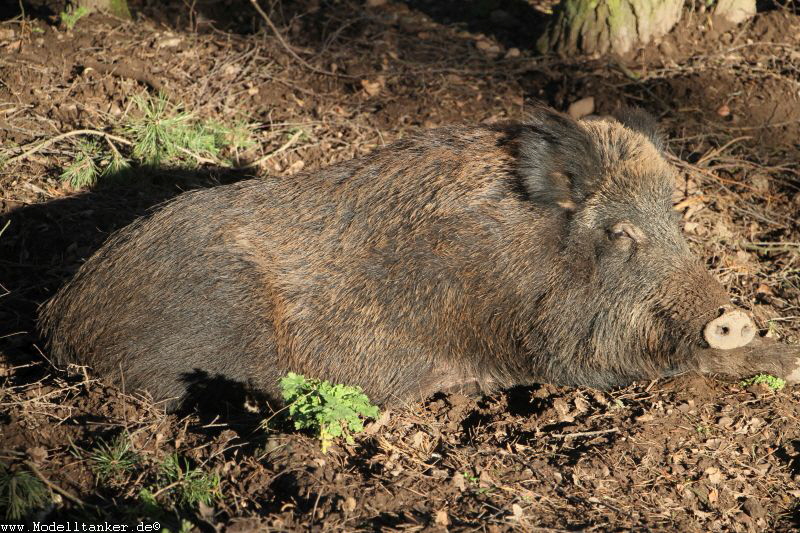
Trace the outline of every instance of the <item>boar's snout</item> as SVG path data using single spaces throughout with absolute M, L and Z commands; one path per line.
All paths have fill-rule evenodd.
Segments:
M 728 350 L 742 347 L 748 344 L 753 340 L 756 331 L 754 323 L 748 315 L 742 310 L 723 307 L 720 316 L 709 322 L 705 327 L 703 332 L 705 340 L 707 341 L 711 348 L 717 349 Z

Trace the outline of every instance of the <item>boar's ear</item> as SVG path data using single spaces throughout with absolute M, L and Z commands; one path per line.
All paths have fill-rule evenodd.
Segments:
M 623 125 L 646 136 L 661 153 L 664 149 L 664 139 L 662 135 L 658 124 L 655 118 L 649 113 L 640 108 L 628 107 L 615 112 L 613 116 Z
M 598 186 L 601 175 L 601 163 L 597 145 L 586 129 L 570 117 L 543 106 L 534 109 L 523 122 L 518 139 L 518 171 L 527 195 L 531 201 L 548 205 L 558 205 L 570 211 L 576 209 Z

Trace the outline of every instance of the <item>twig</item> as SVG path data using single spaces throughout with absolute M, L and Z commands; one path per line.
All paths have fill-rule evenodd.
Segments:
M 275 156 L 285 151 L 293 145 L 298 138 L 302 135 L 303 131 L 296 131 L 290 138 L 286 143 L 274 151 L 246 165 L 236 168 L 244 169 L 256 167 L 261 165 Z
M 210 159 L 206 158 L 187 149 L 182 147 L 177 147 L 178 150 L 196 159 L 197 163 L 203 163 L 212 164 L 220 166 L 228 166 L 223 163 L 219 161 L 214 159 Z
M 311 525 L 314 522 L 317 508 L 319 502 L 322 494 L 321 490 L 317 495 L 312 511 L 311 516 L 310 515 Z
M 84 501 L 58 486 L 53 483 L 41 473 L 33 462 L 29 461 L 25 461 L 24 463 L 31 471 L 34 474 L 47 486 L 52 490 L 58 493 L 62 496 L 76 504 L 82 507 L 96 508 L 95 506 L 87 504 Z
M 606 434 L 611 433 L 616 433 L 620 430 L 616 427 L 607 429 L 592 431 L 580 432 L 564 434 L 549 434 L 549 436 L 566 439 L 571 438 L 584 437 L 588 437 Z
M 729 141 L 722 146 L 714 149 L 710 150 L 697 161 L 694 165 L 700 167 L 707 161 L 713 158 L 721 153 L 726 149 L 732 145 L 740 141 L 745 140 L 752 139 L 752 136 L 740 136 Z
M 796 243 L 742 243 L 741 247 L 747 250 L 776 253 L 777 252 L 793 252 L 795 253 L 800 252 L 800 244 Z
M 266 13 L 260 6 L 257 0 L 249 0 L 259 14 L 264 20 L 275 35 L 280 43 L 287 52 L 305 67 L 314 72 L 325 75 L 338 77 L 353 78 L 349 76 L 319 69 L 310 64 L 298 55 L 290 45 L 285 40 L 277 28 Z
M 11 222 L 9 219 L 0 231 L 0 236 L 2 236 L 2 235 L 9 226 Z
M 89 129 L 81 129 L 64 133 L 38 143 L 34 142 L 26 145 L 23 149 L 33 146 L 33 147 L 19 155 L 9 159 L 5 164 L 9 164 L 19 160 L 24 159 L 54 143 L 69 137 L 81 135 L 89 135 L 102 136 L 106 138 L 129 146 L 134 144 L 131 141 L 102 131 Z
M 158 497 L 158 496 L 166 491 L 182 484 L 184 480 L 183 479 L 179 479 L 163 487 L 151 495 L 154 499 Z

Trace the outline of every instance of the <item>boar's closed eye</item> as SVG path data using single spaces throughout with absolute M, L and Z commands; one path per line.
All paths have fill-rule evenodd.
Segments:
M 641 242 L 644 238 L 643 232 L 636 226 L 628 222 L 620 222 L 609 228 L 608 233 L 610 239 L 613 240 L 628 239 L 635 243 Z

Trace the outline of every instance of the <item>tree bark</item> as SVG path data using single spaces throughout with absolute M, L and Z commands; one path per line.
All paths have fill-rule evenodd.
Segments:
M 104 11 L 120 18 L 131 19 L 131 14 L 127 4 L 127 0 L 73 0 L 72 3 L 74 7 L 83 7 L 91 10 L 92 11 Z
M 537 43 L 537 47 L 542 53 L 553 52 L 563 55 L 581 54 L 595 56 L 612 53 L 624 56 L 632 52 L 638 47 L 667 33 L 680 20 L 684 0 L 562 0 L 556 9 L 553 20 Z

